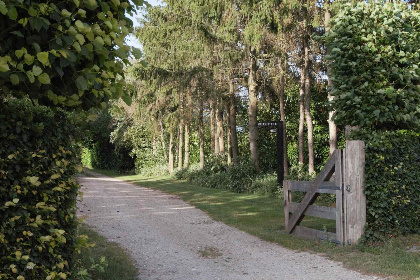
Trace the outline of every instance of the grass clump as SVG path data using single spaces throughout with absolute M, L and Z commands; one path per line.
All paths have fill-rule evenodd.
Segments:
M 77 256 L 76 263 L 77 265 L 76 278 L 73 279 L 84 280 L 136 280 L 138 272 L 134 261 L 123 248 L 119 247 L 117 243 L 108 241 L 107 239 L 96 232 L 88 226 L 84 224 L 79 224 L 78 233 L 81 236 L 87 237 L 88 244 L 83 248 Z

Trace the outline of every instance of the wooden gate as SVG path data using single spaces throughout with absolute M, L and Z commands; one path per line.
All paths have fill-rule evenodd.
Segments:
M 342 150 L 335 150 L 330 157 L 322 170 L 314 181 L 296 181 L 286 180 L 283 185 L 284 191 L 285 232 L 308 238 L 328 240 L 340 244 L 355 244 L 363 233 L 364 227 L 366 220 L 366 200 L 363 192 L 364 176 L 364 141 L 346 141 L 346 149 Z M 336 233 L 313 229 L 301 226 L 300 223 L 306 215 L 321 218 L 335 220 L 336 224 Z M 313 205 L 320 193 L 334 194 L 336 198 L 335 208 Z M 292 201 L 292 192 L 297 191 L 306 193 L 301 202 L 297 203 Z

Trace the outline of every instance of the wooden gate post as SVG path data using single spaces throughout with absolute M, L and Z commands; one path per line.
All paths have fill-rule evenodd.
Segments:
M 364 173 L 365 162 L 364 141 L 346 141 L 346 146 L 344 160 L 344 187 L 343 191 L 344 217 L 344 241 L 348 244 L 356 244 L 363 234 L 366 221 L 366 198 L 364 192 L 364 184 L 365 172 Z

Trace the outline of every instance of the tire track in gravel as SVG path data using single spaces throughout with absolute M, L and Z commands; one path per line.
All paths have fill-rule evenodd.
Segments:
M 296 252 L 262 240 L 239 230 L 211 219 L 207 214 L 176 197 L 159 191 L 133 185 L 120 180 L 95 173 L 89 172 L 87 176 L 81 176 L 77 178 L 84 194 L 83 202 L 78 203 L 78 216 L 86 218 L 86 223 L 108 239 L 114 241 L 127 250 L 135 260 L 139 268 L 139 278 L 143 280 L 237 280 L 318 279 L 380 279 L 372 276 L 365 276 L 357 272 L 343 268 L 341 264 L 317 255 L 304 252 Z

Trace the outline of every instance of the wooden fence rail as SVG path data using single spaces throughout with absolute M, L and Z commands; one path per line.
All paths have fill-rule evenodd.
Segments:
M 309 238 L 325 239 L 331 241 L 341 244 L 352 244 L 356 243 L 363 233 L 364 226 L 366 221 L 366 200 L 363 192 L 364 176 L 364 143 L 361 141 L 347 141 L 345 150 L 337 150 L 332 154 L 324 167 L 314 181 L 293 181 L 285 180 L 283 186 L 284 190 L 285 232 Z M 327 232 L 300 226 L 301 222 L 306 215 L 320 218 L 336 220 L 336 232 Z M 335 203 L 335 207 L 329 207 L 313 205 L 320 193 L 334 194 L 336 199 Z M 292 201 L 292 193 L 297 191 L 306 193 L 301 202 L 297 203 Z

